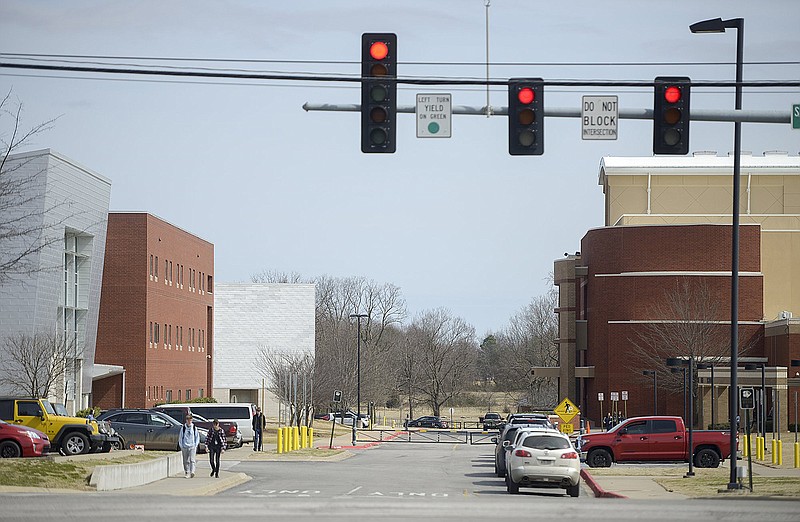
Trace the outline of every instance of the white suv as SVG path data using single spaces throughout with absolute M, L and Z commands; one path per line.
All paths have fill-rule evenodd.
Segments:
M 506 484 L 508 493 L 518 493 L 520 487 L 547 487 L 564 488 L 571 497 L 578 497 L 580 490 L 580 463 L 579 454 L 567 436 L 555 430 L 524 430 L 518 436 L 506 456 Z

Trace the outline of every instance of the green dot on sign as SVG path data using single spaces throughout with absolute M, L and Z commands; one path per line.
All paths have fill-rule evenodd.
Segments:
M 435 134 L 439 132 L 440 128 L 439 124 L 435 122 L 431 122 L 428 126 L 428 130 L 431 134 Z

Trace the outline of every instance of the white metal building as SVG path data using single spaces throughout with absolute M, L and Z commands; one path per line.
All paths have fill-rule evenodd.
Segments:
M 35 270 L 23 276 L 13 276 L 0 286 L 0 357 L 5 357 L 5 337 L 16 334 L 56 336 L 67 341 L 73 349 L 65 378 L 51 393 L 51 400 L 65 403 L 70 412 L 89 407 L 106 236 L 106 230 L 111 188 L 110 180 L 49 149 L 11 155 L 3 167 L 3 181 L 28 180 L 22 187 L 24 204 L 5 210 L 4 223 L 17 216 L 23 220 L 22 228 L 32 227 L 42 230 L 46 247 L 29 258 Z M 20 241 L 30 241 L 30 237 L 3 242 L 4 256 L 11 255 L 22 246 Z M 16 393 L 7 387 L 0 392 Z
M 262 374 L 255 366 L 260 348 L 278 352 L 301 353 L 314 353 L 315 343 L 315 284 L 275 283 L 218 283 L 215 288 L 214 325 L 214 358 L 213 362 L 214 380 L 213 397 L 222 402 L 252 402 L 263 406 L 268 417 L 278 417 L 277 399 L 270 394 L 262 395 L 262 387 L 269 387 Z

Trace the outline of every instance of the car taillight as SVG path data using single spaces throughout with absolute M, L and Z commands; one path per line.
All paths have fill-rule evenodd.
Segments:
M 578 459 L 579 457 L 577 453 L 575 452 L 568 452 L 561 455 L 562 460 L 563 459 Z
M 232 425 L 234 426 L 231 426 L 229 431 L 231 434 L 235 434 L 237 430 L 237 429 L 236 425 Z
M 531 457 L 531 453 L 526 450 L 522 449 L 519 449 L 514 452 L 515 457 L 516 456 L 521 457 Z

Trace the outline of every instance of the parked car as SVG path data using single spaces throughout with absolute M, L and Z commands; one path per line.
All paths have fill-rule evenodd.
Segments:
M 505 476 L 506 472 L 506 462 L 507 448 L 512 444 L 517 435 L 517 431 L 523 428 L 534 428 L 553 429 L 554 427 L 546 417 L 521 417 L 517 416 L 510 419 L 503 429 L 500 436 L 491 439 L 495 444 L 495 474 L 499 477 Z
M 445 419 L 441 417 L 433 416 L 423 416 L 413 420 L 407 421 L 406 426 L 407 427 L 435 428 L 448 429 L 449 427 L 449 422 Z
M 98 419 L 108 421 L 117 432 L 123 447 L 135 444 L 143 444 L 145 449 L 174 451 L 179 449 L 179 438 L 182 424 L 166 414 L 145 409 L 111 409 L 98 416 Z M 205 446 L 207 430 L 197 427 L 200 437 L 199 453 L 204 453 L 206 450 Z
M 555 430 L 549 429 L 535 428 L 521 430 L 513 445 L 509 446 L 509 452 L 506 458 L 506 484 L 508 493 L 518 493 L 521 487 L 549 487 L 564 488 L 571 497 L 578 497 L 580 492 L 580 462 L 579 455 L 567 436 Z
M 57 415 L 52 405 L 46 399 L 27 397 L 0 397 L 0 419 L 16 424 L 26 426 L 46 433 L 51 443 L 51 450 L 59 450 L 67 455 L 85 454 L 91 451 L 109 452 L 116 439 L 104 426 L 91 419 Z
M 243 445 L 242 433 L 238 428 L 238 424 L 235 422 L 219 420 L 219 424 L 226 434 L 228 448 L 237 448 Z M 187 406 L 181 406 L 169 404 L 152 408 L 151 410 L 160 412 L 169 416 L 180 423 L 184 423 L 186 415 L 192 410 Z M 195 412 L 192 412 L 194 424 L 201 428 L 208 430 L 212 428 L 213 422 L 210 420 Z
M 321 417 L 321 420 L 332 421 L 335 423 L 346 425 L 353 426 L 357 413 L 350 410 L 346 412 L 333 412 L 326 414 Z M 369 427 L 370 421 L 369 415 L 363 413 L 359 416 L 360 421 L 358 425 L 361 428 L 365 428 Z
M 237 422 L 237 427 L 242 436 L 243 442 L 252 442 L 254 438 L 254 431 L 252 425 L 252 420 L 256 410 L 256 405 L 252 403 L 186 403 L 172 404 L 171 402 L 170 407 L 182 406 L 190 408 L 193 414 L 198 414 L 207 419 L 211 419 L 215 418 L 221 421 L 233 422 Z
M 483 430 L 486 431 L 492 429 L 501 429 L 505 423 L 500 414 L 495 412 L 487 412 L 484 416 L 479 418 L 479 422 L 483 424 Z
M 638 461 L 657 461 L 688 462 L 690 455 L 687 430 L 681 417 L 661 416 L 649 416 L 632 418 L 620 423 L 607 432 L 584 435 L 579 436 L 576 444 L 589 467 L 610 467 L 613 462 Z M 691 455 L 697 467 L 714 468 L 731 455 L 730 431 L 717 431 L 693 430 L 693 447 Z
M 48 436 L 43 432 L 29 427 L 10 424 L 0 419 L 0 458 L 38 457 L 43 455 L 49 451 L 50 447 L 50 442 Z

